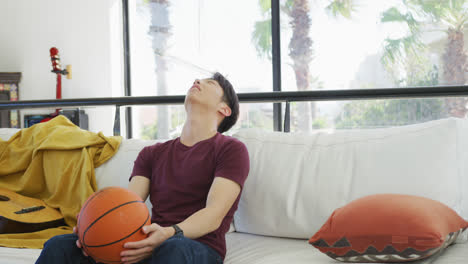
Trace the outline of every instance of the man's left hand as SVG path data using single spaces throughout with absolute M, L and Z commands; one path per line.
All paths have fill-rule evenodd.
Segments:
M 153 224 L 146 226 L 142 228 L 143 231 L 148 237 L 142 240 L 134 242 L 128 242 L 124 244 L 124 248 L 129 249 L 121 252 L 121 261 L 125 264 L 129 264 L 136 263 L 149 257 L 150 257 L 154 249 L 160 245 L 174 234 L 175 230 L 171 227 L 162 227 L 154 222 Z

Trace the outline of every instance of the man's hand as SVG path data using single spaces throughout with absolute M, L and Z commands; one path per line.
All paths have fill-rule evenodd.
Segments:
M 130 264 L 138 262 L 147 258 L 151 255 L 154 249 L 160 245 L 169 238 L 174 235 L 175 231 L 172 227 L 162 227 L 155 223 L 148 226 L 144 226 L 142 229 L 143 231 L 148 237 L 142 240 L 134 242 L 128 242 L 124 244 L 124 248 L 130 249 L 121 252 L 121 261 L 125 264 Z
M 76 240 L 76 246 L 81 249 L 82 249 L 82 253 L 86 256 L 88 256 L 87 254 L 82 248 L 81 244 L 79 240 Z M 75 225 L 75 227 L 73 227 L 73 233 L 77 234 L 78 236 L 78 229 Z

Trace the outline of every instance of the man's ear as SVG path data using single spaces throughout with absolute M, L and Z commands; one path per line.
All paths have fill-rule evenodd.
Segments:
M 232 112 L 231 111 L 230 107 L 228 106 L 224 103 L 223 103 L 218 110 L 219 113 L 225 117 L 230 116 Z

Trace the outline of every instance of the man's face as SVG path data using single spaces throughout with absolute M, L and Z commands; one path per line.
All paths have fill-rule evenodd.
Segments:
M 224 93 L 222 88 L 216 80 L 211 79 L 207 78 L 208 79 L 196 79 L 193 83 L 190 89 L 188 90 L 185 102 L 186 108 L 188 104 L 198 104 L 203 106 L 215 110 L 213 111 L 218 111 L 218 108 L 223 104 L 225 104 L 222 99 Z

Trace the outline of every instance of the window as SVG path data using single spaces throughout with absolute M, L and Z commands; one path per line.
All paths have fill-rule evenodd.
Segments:
M 271 61 L 267 56 L 258 56 L 252 36 L 256 22 L 268 19 L 268 12 L 261 12 L 257 2 L 249 0 L 230 1 L 208 0 L 189 1 L 177 0 L 157 1 L 135 0 L 129 2 L 132 94 L 136 96 L 151 95 L 184 95 L 191 86 L 195 78 L 205 78 L 218 71 L 225 75 L 231 82 L 238 93 L 251 92 L 271 91 L 272 83 Z M 133 122 L 134 138 L 143 136 L 142 131 L 147 131 L 153 126 L 158 138 L 171 138 L 180 131 L 182 123 L 171 121 L 178 118 L 183 110 L 180 106 L 135 107 Z M 241 111 L 255 111 L 251 115 L 271 116 L 271 108 L 243 105 Z M 270 24 L 264 24 L 263 30 L 271 30 Z M 248 122 L 241 119 L 239 123 Z
M 304 0 L 280 0 L 281 11 L 282 85 L 283 90 L 352 89 L 435 86 L 446 85 L 466 85 L 466 50 L 463 50 L 464 42 L 464 33 L 462 25 L 466 25 L 468 14 L 467 9 L 468 1 L 411 1 L 391 0 L 387 1 L 357 0 L 310 1 Z M 309 131 L 315 128 L 325 126 L 345 128 L 403 125 L 451 116 L 466 117 L 466 98 L 447 98 L 445 99 L 431 99 L 393 100 L 366 102 L 317 102 L 293 104 L 292 111 L 294 122 L 291 127 L 298 131 Z M 351 122 L 351 119 L 363 119 L 362 114 L 369 116 L 385 116 L 385 120 L 371 122 L 371 118 L 364 122 Z M 395 108 L 402 112 L 395 116 Z M 420 108 L 424 113 L 413 113 Z M 405 117 L 414 114 L 410 119 Z M 333 122 L 340 119 L 339 124 Z M 396 120 L 389 120 L 390 116 Z
M 216 70 L 227 75 L 239 93 L 273 91 L 272 65 L 272 44 L 280 42 L 281 52 L 281 86 L 283 91 L 376 89 L 387 88 L 425 87 L 465 85 L 467 81 L 467 58 L 464 46 L 468 14 L 468 0 L 445 1 L 391 0 L 385 1 L 359 0 L 332 0 L 320 1 L 298 0 L 245 0 L 233 1 L 201 0 L 193 1 L 171 0 L 131 0 L 130 21 L 132 65 L 132 95 L 183 95 L 196 77 L 206 77 Z M 371 100 L 361 101 L 295 102 L 290 103 L 291 119 L 291 131 L 307 132 L 317 129 L 371 128 L 412 124 L 448 117 L 466 117 L 468 99 L 464 97 Z M 179 120 L 183 109 L 179 106 L 142 107 L 135 115 L 134 122 L 135 137 L 139 137 L 148 126 L 156 126 L 158 131 L 157 138 L 168 138 L 176 136 L 182 124 L 172 120 Z M 273 119 L 277 121 L 279 117 L 274 114 L 272 104 L 241 104 L 240 122 L 233 128 L 254 127 L 272 129 Z M 272 12 L 272 3 L 279 4 L 280 22 L 280 39 L 272 39 Z

